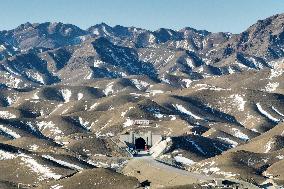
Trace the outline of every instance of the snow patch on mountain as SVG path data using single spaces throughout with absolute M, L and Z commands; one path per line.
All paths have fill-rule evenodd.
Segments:
M 39 98 L 38 94 L 39 92 L 40 91 L 36 91 L 32 97 L 32 99 L 38 100 Z
M 43 78 L 39 73 L 33 72 L 26 72 L 27 77 L 33 81 L 41 83 L 41 84 L 45 84 L 45 82 Z
M 204 120 L 204 119 L 193 113 L 188 110 L 181 105 L 177 104 L 173 105 L 174 108 L 180 112 L 188 115 L 194 118 L 194 119 L 203 120 Z
M 199 88 L 196 90 L 207 90 L 220 91 L 224 91 L 229 90 L 231 89 L 226 89 L 219 87 L 211 85 L 205 84 L 197 84 L 193 87 L 195 88 Z
M 53 115 L 59 108 L 63 106 L 63 104 L 58 104 L 54 109 L 52 112 L 51 111 L 49 115 Z
M 156 39 L 156 38 L 153 34 L 149 34 L 149 37 L 148 42 L 151 43 L 155 43 Z
M 237 142 L 232 140 L 228 138 L 222 137 L 217 137 L 217 138 L 230 144 L 231 144 L 232 147 L 235 147 L 239 144 Z
M 8 160 L 13 159 L 17 157 L 15 154 L 5 151 L 4 151 L 0 149 L 0 160 Z
M 79 170 L 83 170 L 83 168 L 77 165 L 69 163 L 68 162 L 57 159 L 49 155 L 42 155 L 43 158 L 53 161 L 61 165 L 72 169 Z
M 275 66 L 274 64 L 273 69 L 270 69 L 270 75 L 269 79 L 272 80 L 274 78 L 276 78 L 280 76 L 284 73 L 284 70 L 281 66 L 282 63 L 283 65 L 283 62 L 277 62 L 279 63 L 275 63 Z
M 265 91 L 269 92 L 273 92 L 278 88 L 279 84 L 278 82 L 269 82 L 265 87 Z
M 248 57 L 248 60 L 253 64 L 255 68 L 263 69 L 263 64 L 262 66 L 261 62 L 257 61 L 256 59 L 252 57 Z
M 272 140 L 268 141 L 269 142 L 265 145 L 265 149 L 264 153 L 268 153 L 272 148 L 272 146 L 275 142 Z
M 49 189 L 62 189 L 64 187 L 62 185 L 58 184 L 51 186 L 51 188 Z
M 134 85 L 135 85 L 137 89 L 142 90 L 148 87 L 150 84 L 144 81 L 142 81 L 137 79 L 133 79 L 131 80 Z
M 99 103 L 94 103 L 91 107 L 90 105 L 89 111 L 94 110 L 97 105 L 98 107 Z
M 273 106 L 272 105 L 272 109 L 279 115 L 283 117 L 284 117 L 284 114 L 282 113 L 277 109 Z
M 16 115 L 13 114 L 8 111 L 0 111 L 0 118 L 5 119 L 9 119 L 16 118 Z
M 104 65 L 104 62 L 100 60 L 95 60 L 93 66 L 96 67 L 100 67 L 103 63 Z
M 7 96 L 6 98 L 8 105 L 9 106 L 10 106 L 18 100 L 13 97 Z
M 82 93 L 78 93 L 77 95 L 77 99 L 80 100 L 83 98 L 84 94 Z
M 162 94 L 165 92 L 161 90 L 147 90 L 146 93 L 147 91 L 150 95 L 155 96 L 157 94 Z
M 3 126 L 4 125 L 0 125 L 0 131 L 1 131 L 7 134 L 15 139 L 22 137 L 21 136 L 15 132 L 8 128 Z
M 190 79 L 182 79 L 181 81 L 183 82 L 186 88 L 189 88 L 192 82 L 192 80 Z
M 243 97 L 242 95 L 238 94 L 234 94 L 229 97 L 232 99 L 233 99 L 233 104 L 238 107 L 239 112 L 240 111 L 244 111 L 246 102 Z
M 21 164 L 28 167 L 30 170 L 31 171 L 37 174 L 38 174 L 38 180 L 41 181 L 42 181 L 46 179 L 53 179 L 57 180 L 61 178 L 61 175 L 54 173 L 50 168 L 45 165 L 43 165 L 39 163 L 34 159 L 30 156 L 22 154 L 18 155 L 20 156 L 22 161 Z
M 90 130 L 91 128 L 90 123 L 88 121 L 84 121 L 83 118 L 79 117 L 78 119 L 81 126 L 87 130 Z
M 160 78 L 161 80 L 161 81 L 170 85 L 171 85 L 171 82 L 165 75 L 164 73 L 163 76 L 162 74 Z M 162 57 L 161 58 L 162 60 Z M 159 67 L 160 67 L 160 66 L 159 65 Z
M 36 124 L 40 131 L 45 132 L 50 132 L 50 136 L 53 136 L 55 140 L 57 140 L 64 136 L 64 134 L 60 128 L 56 126 L 55 125 L 52 121 L 47 121 L 49 122 L 43 121 L 39 121 L 41 122 L 36 122 Z
M 159 108 L 157 107 L 147 107 L 146 110 L 155 116 L 155 117 L 160 119 L 164 117 L 165 115 L 161 113 Z
M 84 79 L 89 80 L 92 78 L 93 74 L 93 72 L 92 71 L 88 71 L 84 77 Z
M 195 143 L 196 142 L 190 139 L 185 139 L 192 144 L 196 149 L 204 155 L 206 155 L 206 153 L 199 145 Z
M 29 150 L 34 151 L 38 150 L 39 146 L 35 144 L 33 144 L 29 146 Z
M 113 82 L 109 83 L 103 91 L 107 97 L 109 94 L 113 94 L 114 93 L 113 86 Z
M 60 91 L 65 103 L 68 103 L 69 102 L 72 95 L 72 94 L 71 90 L 67 89 L 61 89 Z
M 21 79 L 17 78 L 10 74 L 6 75 L 8 74 L 4 74 L 2 75 L 6 80 L 5 84 L 9 87 L 14 88 L 19 88 L 19 86 L 22 81 Z
M 274 122 L 278 122 L 276 123 L 280 122 L 280 120 L 272 116 L 271 114 L 264 110 L 260 104 L 261 103 L 257 103 L 256 105 L 258 110 L 259 110 L 260 113 L 269 119 Z
M 236 137 L 241 139 L 245 141 L 249 140 L 249 137 L 238 129 L 236 128 L 231 129 L 234 131 L 234 136 L 236 136 Z
M 129 110 L 133 109 L 133 107 L 129 107 L 129 108 L 121 113 L 121 117 L 124 117 Z
M 192 160 L 187 158 L 180 155 L 178 155 L 174 157 L 174 160 L 179 163 L 186 165 L 192 165 L 196 163 Z
M 176 115 L 169 115 L 171 121 L 173 121 L 177 119 Z

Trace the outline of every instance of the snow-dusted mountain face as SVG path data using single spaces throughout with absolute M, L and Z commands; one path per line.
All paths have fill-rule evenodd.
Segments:
M 94 167 L 108 167 L 120 171 L 129 155 L 117 145 L 118 135 L 136 129 L 163 135 L 167 139 L 156 145 L 153 151 L 157 159 L 180 165 L 192 172 L 224 178 L 232 178 L 247 181 L 259 185 L 270 178 L 280 185 L 284 185 L 284 124 L 284 84 L 283 80 L 284 58 L 284 13 L 259 21 L 240 34 L 216 33 L 190 28 L 185 28 L 178 31 L 163 28 L 155 31 L 132 27 L 116 26 L 112 27 L 102 23 L 83 30 L 73 25 L 60 23 L 24 24 L 12 30 L 0 31 L 0 171 L 8 174 L 0 174 L 0 186 L 11 188 L 19 183 L 32 184 L 38 187 L 47 188 L 46 182 L 50 180 L 54 188 L 60 184 L 67 188 L 71 186 L 67 177 L 82 179 L 89 174 L 119 177 L 131 188 L 139 184 L 137 180 L 108 170 L 100 169 L 93 170 Z M 134 124 L 135 119 L 147 119 L 151 121 L 150 126 L 142 127 Z M 117 185 L 110 186 L 106 178 L 101 187 L 116 189 Z

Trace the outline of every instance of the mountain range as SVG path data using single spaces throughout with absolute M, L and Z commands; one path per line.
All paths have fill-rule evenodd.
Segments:
M 78 187 L 74 180 L 88 179 L 92 185 L 98 181 L 96 176 L 89 178 L 88 175 L 103 175 L 104 179 L 97 188 L 117 188 L 117 182 L 109 183 L 108 178 L 117 179 L 127 187 L 132 188 L 140 185 L 139 179 L 121 174 L 121 170 L 129 159 L 129 155 L 122 149 L 117 146 L 119 135 L 132 130 L 144 130 L 163 135 L 166 139 L 155 145 L 157 149 L 164 144 L 163 150 L 155 155 L 156 159 L 181 166 L 187 171 L 227 179 L 237 179 L 260 186 L 268 180 L 272 180 L 279 186 L 284 185 L 284 84 L 283 80 L 284 58 L 284 14 L 280 14 L 258 21 L 240 34 L 222 32 L 216 33 L 186 27 L 180 30 L 162 28 L 154 31 L 133 27 L 116 26 L 112 27 L 104 23 L 98 24 L 84 30 L 74 25 L 59 23 L 25 23 L 12 30 L 0 31 L 0 172 L 0 187 L 5 188 L 15 188 L 20 182 L 26 187 L 55 189 L 57 185 L 66 188 Z M 144 119 L 151 120 L 151 126 L 140 128 L 133 123 L 135 119 Z

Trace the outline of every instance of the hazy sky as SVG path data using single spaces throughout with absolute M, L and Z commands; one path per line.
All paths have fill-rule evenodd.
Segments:
M 135 26 L 153 30 L 163 27 L 165 28 L 180 29 L 187 26 L 199 29 L 205 29 L 213 32 L 220 31 L 238 33 L 244 30 L 259 19 L 262 19 L 278 13 L 284 13 L 284 0 L 0 0 L 1 9 L 0 14 L 0 30 L 13 28 L 25 22 L 39 22 L 54 21 L 74 24 L 84 29 L 92 25 L 99 23 L 104 22 L 112 26 L 114 25 Z

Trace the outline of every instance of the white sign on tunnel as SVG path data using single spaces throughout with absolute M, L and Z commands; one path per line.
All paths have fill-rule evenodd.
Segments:
M 134 123 L 136 125 L 149 125 L 150 123 L 150 121 L 148 120 L 135 120 Z

